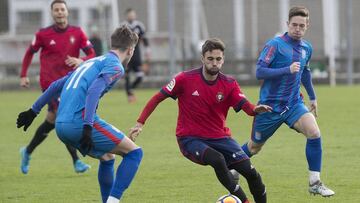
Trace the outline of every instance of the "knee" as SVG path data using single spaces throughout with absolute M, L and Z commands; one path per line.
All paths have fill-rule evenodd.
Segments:
M 136 161 L 140 163 L 143 157 L 143 152 L 142 148 L 138 148 L 136 149 L 135 149 L 131 151 L 124 156 L 124 158 L 129 158 Z
M 109 161 L 115 159 L 115 155 L 111 153 L 107 153 L 103 155 L 100 159 L 102 161 Z
M 56 117 L 56 113 L 54 112 L 49 111 L 46 117 L 46 121 L 52 124 L 56 123 L 55 122 Z
M 306 134 L 307 138 L 313 139 L 318 138 L 319 138 L 321 134 L 319 129 L 317 128 L 313 128 L 315 129 L 312 129 L 308 131 L 307 132 L 307 136 Z
M 255 155 L 255 154 L 259 153 L 262 148 L 262 145 L 255 145 L 250 143 L 248 147 L 249 147 L 249 152 L 250 150 L 251 155 Z
M 225 166 L 226 168 L 226 163 L 225 158 L 222 154 L 214 150 L 208 150 L 204 153 L 206 153 L 204 157 L 204 161 L 205 163 L 210 165 L 211 166 L 215 169 L 220 169 L 224 167 Z

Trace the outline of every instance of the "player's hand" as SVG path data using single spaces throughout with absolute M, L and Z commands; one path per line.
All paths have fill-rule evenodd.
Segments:
M 33 121 L 37 115 L 31 108 L 29 110 L 22 112 L 18 115 L 17 121 L 16 124 L 17 124 L 17 128 L 20 128 L 24 126 L 23 130 L 26 131 Z
M 298 73 L 300 70 L 300 62 L 293 62 L 290 66 L 290 70 L 291 74 Z
M 140 133 L 142 130 L 143 124 L 142 124 L 138 122 L 135 126 L 130 129 L 129 136 L 130 139 L 135 142 L 135 141 L 137 137 Z
M 311 100 L 310 103 L 310 112 L 312 112 L 316 118 L 318 115 L 317 100 Z
M 267 105 L 257 105 L 256 107 L 255 105 L 254 112 L 259 113 L 270 112 L 272 111 L 272 107 Z
M 82 155 L 88 154 L 93 147 L 92 134 L 92 126 L 85 124 L 83 127 L 82 138 L 80 140 L 80 148 L 84 150 L 85 154 Z
M 21 77 L 20 82 L 20 86 L 22 87 L 29 88 L 30 84 L 30 81 L 28 77 Z
M 68 66 L 75 68 L 74 69 L 78 67 L 83 61 L 82 59 L 74 57 L 68 56 L 67 57 L 66 61 L 65 59 L 65 64 Z

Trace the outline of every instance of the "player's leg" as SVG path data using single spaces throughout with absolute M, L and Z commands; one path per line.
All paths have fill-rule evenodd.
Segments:
M 90 169 L 91 167 L 91 166 L 81 161 L 78 156 L 76 148 L 68 144 L 65 144 L 66 147 L 68 151 L 72 158 L 74 169 L 76 173 L 83 173 Z
M 117 169 L 115 181 L 107 203 L 118 202 L 122 196 L 124 191 L 128 188 L 134 177 L 139 167 L 140 163 L 142 159 L 143 153 L 142 149 L 129 139 L 128 137 L 124 136 L 123 140 L 110 152 L 124 157 Z
M 252 166 L 249 158 L 243 151 L 240 145 L 233 139 L 229 137 L 230 138 L 225 138 L 214 141 L 209 142 L 209 146 L 213 148 L 222 154 L 225 159 L 226 165 L 228 169 L 234 169 L 247 179 L 248 184 L 251 192 L 254 198 L 256 203 L 262 203 L 266 202 L 266 193 L 265 186 L 262 181 L 260 174 L 259 175 L 253 166 Z
M 54 124 L 56 116 L 56 101 L 51 101 L 48 105 L 48 112 L 45 120 L 37 129 L 33 137 L 30 142 L 26 147 L 22 147 L 20 150 L 21 156 L 21 169 L 22 173 L 27 174 L 29 170 L 29 164 L 31 157 L 31 155 L 36 148 L 45 140 L 48 135 L 48 134 L 55 126 Z
M 218 179 L 225 188 L 232 194 L 238 197 L 242 202 L 246 202 L 248 200 L 245 193 L 244 192 L 234 179 L 233 176 L 227 166 L 224 156 L 219 152 L 209 147 L 204 153 L 203 156 L 203 160 L 205 164 L 209 165 L 213 168 Z
M 305 151 L 309 169 L 309 182 L 310 186 L 309 191 L 314 194 L 319 194 L 323 196 L 331 196 L 335 194 L 332 190 L 328 188 L 321 182 L 320 178 L 320 174 L 322 162 L 322 154 L 321 133 L 315 118 L 312 114 L 308 112 L 306 107 L 302 104 L 297 106 L 297 110 L 292 114 L 293 120 L 297 120 L 295 123 L 290 120 L 288 121 L 289 125 L 306 136 L 307 140 L 306 147 Z
M 102 203 L 106 203 L 107 200 L 110 194 L 111 190 L 113 186 L 114 178 L 114 171 L 115 155 L 114 155 L 110 153 L 105 153 L 100 159 L 100 161 L 98 173 L 98 181 L 100 186 L 100 190 L 102 198 Z
M 252 194 L 256 203 L 263 203 L 267 201 L 266 193 L 266 189 L 261 177 L 261 176 L 252 165 L 249 159 L 243 161 L 234 163 L 229 167 L 235 170 L 243 176 L 247 180 L 250 191 Z
M 213 168 L 218 179 L 221 184 L 232 194 L 236 196 L 243 202 L 247 202 L 247 198 L 246 195 L 242 189 L 237 183 L 234 179 L 228 168 L 224 157 L 221 153 L 210 147 L 206 141 L 204 140 L 192 137 L 187 137 L 185 138 L 178 138 L 178 143 L 181 151 L 184 156 L 193 162 L 202 165 L 209 165 Z
M 128 67 L 127 66 L 124 78 L 125 80 L 125 89 L 127 96 L 131 95 L 132 93 L 131 94 L 130 81 L 130 68 Z
M 115 179 L 112 186 L 111 191 L 106 190 L 110 194 L 108 198 L 102 196 L 103 199 L 107 199 L 107 202 L 119 202 L 121 197 L 132 181 L 137 171 L 143 155 L 142 149 L 133 142 L 127 137 L 119 130 L 102 120 L 96 117 L 93 127 L 92 136 L 94 147 L 89 154 L 94 157 L 101 157 L 107 153 L 121 155 L 123 159 L 117 169 Z M 110 184 L 108 180 L 102 180 L 106 178 L 99 173 L 99 183 L 101 188 L 108 188 L 104 182 Z M 101 162 L 102 166 L 106 164 L 108 165 L 105 170 L 109 174 L 110 165 L 114 165 L 110 162 L 104 163 L 106 162 Z M 103 195 L 107 192 L 102 192 Z M 102 190 L 105 191 L 106 189 Z
M 242 146 L 242 150 L 246 153 L 248 157 L 251 157 L 256 154 L 261 150 L 267 139 L 269 139 L 282 124 L 284 120 L 282 116 L 278 113 L 274 112 L 267 112 L 255 116 L 252 127 L 251 138 L 248 142 L 243 144 Z
M 132 89 L 138 88 L 136 87 L 143 81 L 144 73 L 141 68 L 141 66 L 138 66 L 134 69 L 136 78 L 134 81 L 131 86 L 131 90 Z
M 136 101 L 136 98 L 133 91 L 132 86 L 130 75 L 130 72 L 135 72 L 133 71 L 137 68 L 136 67 L 133 61 L 131 60 L 128 65 L 126 69 L 125 78 L 125 88 L 129 104 L 130 103 L 132 103 Z

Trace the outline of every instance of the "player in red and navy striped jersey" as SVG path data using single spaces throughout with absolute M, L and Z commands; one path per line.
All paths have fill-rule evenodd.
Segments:
M 30 83 L 29 79 L 27 75 L 28 68 L 31 63 L 34 54 L 40 50 L 40 86 L 43 92 L 47 89 L 52 82 L 66 75 L 75 68 L 82 62 L 95 56 L 94 50 L 85 33 L 79 27 L 68 25 L 68 9 L 65 1 L 56 0 L 51 3 L 51 13 L 54 20 L 54 24 L 46 28 L 40 29 L 36 34 L 31 44 L 27 50 L 23 59 L 20 84 L 23 87 L 29 87 Z M 44 122 L 40 125 L 28 146 L 21 148 L 21 153 L 22 159 L 21 166 L 21 170 L 24 174 L 28 174 L 29 166 L 30 156 L 37 146 L 41 144 L 51 130 L 54 129 L 54 125 L 58 104 L 58 100 L 53 100 L 48 105 L 48 113 Z M 80 161 L 75 149 L 69 145 L 66 146 L 73 160 L 74 166 L 76 172 L 84 172 L 89 169 L 90 166 Z M 81 49 L 86 55 L 85 57 L 79 58 Z
M 152 112 L 160 102 L 169 97 L 178 100 L 179 111 L 176 132 L 177 140 L 182 154 L 193 162 L 203 165 L 209 165 L 214 168 L 217 178 L 226 189 L 232 194 L 238 197 L 243 202 L 249 202 L 243 190 L 237 183 L 229 170 L 234 169 L 246 178 L 251 192 L 256 202 L 266 202 L 266 191 L 260 175 L 252 165 L 249 158 L 243 151 L 240 146 L 231 136 L 230 130 L 226 125 L 226 119 L 229 108 L 233 108 L 237 113 L 241 110 L 245 111 L 248 115 L 253 116 L 257 113 L 271 111 L 271 107 L 264 105 L 255 106 L 249 102 L 241 90 L 236 80 L 220 72 L 222 66 L 224 62 L 224 52 L 225 46 L 221 40 L 214 38 L 206 41 L 202 47 L 202 58 L 203 66 L 199 68 L 188 71 L 182 72 L 173 79 L 156 94 L 150 100 L 145 107 L 135 125 L 131 130 L 129 135 L 131 139 L 135 139 L 141 131 L 143 125 Z

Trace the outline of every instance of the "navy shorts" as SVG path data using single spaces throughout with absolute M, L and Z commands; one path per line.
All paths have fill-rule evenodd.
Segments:
M 244 152 L 239 144 L 235 140 L 230 137 L 221 138 L 217 139 L 207 139 L 203 138 L 186 136 L 187 137 L 178 137 L 177 140 L 182 154 L 190 160 L 197 164 L 206 165 L 203 160 L 203 156 L 207 149 L 211 148 L 217 151 L 223 155 L 228 166 L 241 161 L 248 160 L 249 158 Z

